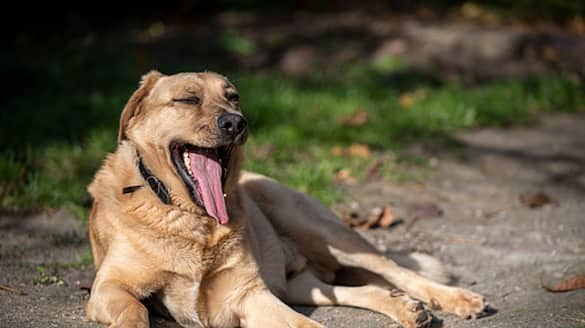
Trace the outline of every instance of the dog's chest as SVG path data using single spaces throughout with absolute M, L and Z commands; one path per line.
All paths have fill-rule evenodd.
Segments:
M 193 280 L 181 277 L 176 279 L 163 290 L 160 296 L 162 302 L 168 311 L 177 322 L 183 326 L 187 326 L 202 325 L 197 309 L 200 296 L 201 298 L 200 287 L 200 280 Z

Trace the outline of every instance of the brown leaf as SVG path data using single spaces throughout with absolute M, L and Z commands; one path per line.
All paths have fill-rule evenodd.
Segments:
M 524 205 L 531 208 L 537 208 L 547 204 L 558 204 L 558 202 L 547 194 L 543 192 L 537 192 L 539 193 L 524 194 L 519 197 L 520 202 Z
M 340 204 L 333 207 L 332 209 L 346 226 L 353 228 L 360 229 L 367 229 L 379 227 L 386 228 L 401 223 L 401 220 L 396 220 L 393 212 L 390 206 L 379 207 L 375 207 L 370 210 L 369 213 L 364 213 L 365 211 L 359 208 L 350 208 L 350 206 Z
M 419 204 L 415 204 L 410 206 L 406 209 L 407 214 L 412 217 L 417 218 L 426 218 L 439 217 L 443 215 L 443 210 L 433 203 L 423 203 Z
M 373 156 L 370 149 L 367 145 L 355 143 L 348 148 L 347 152 L 350 157 L 361 157 L 365 159 L 369 159 Z
M 565 280 L 553 286 L 549 286 L 543 285 L 543 288 L 550 292 L 565 292 L 585 288 L 585 275 L 576 275 Z
M 371 210 L 369 216 L 364 221 L 357 225 L 355 225 L 356 228 L 363 229 L 369 229 L 377 225 L 378 224 L 380 219 L 383 212 L 383 210 L 377 207 Z
M 395 216 L 392 210 L 389 206 L 385 206 L 383 209 L 382 213 L 379 220 L 378 225 L 383 228 L 386 228 L 392 225 L 395 221 Z
M 401 106 L 402 107 L 406 109 L 410 109 L 414 104 L 415 103 L 414 98 L 411 93 L 407 92 L 403 93 L 399 96 L 399 103 Z
M 339 146 L 335 146 L 331 149 L 331 153 L 335 156 L 339 156 L 337 157 L 344 156 L 345 151 L 344 148 L 343 148 Z
M 352 228 L 361 227 L 366 224 L 368 219 L 360 216 L 359 215 L 359 214 L 354 212 L 344 219 L 344 221 L 348 226 Z
M 369 159 L 372 157 L 372 153 L 370 149 L 367 145 L 357 143 L 355 143 L 346 148 L 344 148 L 339 146 L 335 146 L 331 149 L 331 153 L 335 156 L 356 157 L 360 157 L 365 159 Z
M 399 99 L 399 104 L 405 109 L 409 109 L 417 103 L 422 100 L 426 98 L 427 94 L 426 90 L 422 89 L 417 89 L 417 90 L 410 92 L 405 92 L 401 94 L 400 95 L 398 101 Z
M 333 177 L 335 181 L 351 185 L 355 184 L 357 182 L 356 178 L 352 176 L 351 171 L 348 169 L 344 168 L 339 170 L 334 174 L 334 177 Z
M 341 123 L 345 126 L 350 126 L 355 127 L 364 125 L 368 121 L 369 117 L 369 116 L 368 112 L 362 109 L 360 109 L 355 112 L 349 116 L 346 117 L 342 119 Z
M 355 220 L 351 226 L 356 228 L 363 229 L 367 229 L 379 227 L 382 228 L 388 228 L 393 224 L 397 222 L 394 215 L 392 210 L 388 205 L 382 208 L 378 207 L 373 208 L 367 218 L 357 222 Z

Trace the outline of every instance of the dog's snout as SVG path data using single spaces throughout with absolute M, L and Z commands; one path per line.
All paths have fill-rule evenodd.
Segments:
M 238 135 L 244 131 L 247 126 L 247 122 L 245 118 L 241 115 L 232 113 L 223 113 L 218 119 L 218 125 L 220 129 L 226 133 L 234 136 Z

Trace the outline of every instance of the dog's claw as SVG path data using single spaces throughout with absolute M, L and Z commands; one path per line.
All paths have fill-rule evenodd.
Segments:
M 422 302 L 412 300 L 407 306 L 407 308 L 410 313 L 408 316 L 409 319 L 404 320 L 401 322 L 404 327 L 413 328 L 426 328 L 430 327 L 433 317 L 432 313 L 424 306 Z
M 412 304 L 410 309 L 412 313 L 413 312 L 422 311 L 424 308 L 423 304 L 421 302 L 417 302 Z

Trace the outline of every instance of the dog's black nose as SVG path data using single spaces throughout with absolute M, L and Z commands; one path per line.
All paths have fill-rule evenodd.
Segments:
M 242 115 L 233 113 L 223 113 L 218 119 L 218 125 L 220 129 L 229 134 L 235 136 L 240 134 L 245 129 L 247 125 L 247 121 Z

